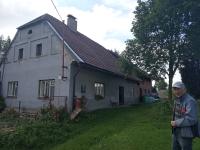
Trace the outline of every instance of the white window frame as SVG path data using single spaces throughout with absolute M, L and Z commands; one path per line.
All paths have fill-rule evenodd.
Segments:
M 51 96 L 54 96 L 54 91 L 55 87 L 54 89 L 55 85 L 54 87 L 55 83 L 55 80 L 40 80 L 39 83 L 39 97 L 47 98 Z
M 8 82 L 8 96 L 15 96 L 16 97 L 17 96 L 18 88 L 18 82 L 16 81 L 14 82 Z
M 105 88 L 104 84 L 95 82 L 94 87 L 94 94 L 97 95 L 101 95 L 103 98 L 105 96 L 104 92 L 105 94 Z

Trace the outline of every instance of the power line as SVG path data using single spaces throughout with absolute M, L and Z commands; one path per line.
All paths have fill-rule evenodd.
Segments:
M 51 0 L 59 16 L 61 20 L 62 21 L 63 21 L 55 5 L 53 2 L 53 0 Z

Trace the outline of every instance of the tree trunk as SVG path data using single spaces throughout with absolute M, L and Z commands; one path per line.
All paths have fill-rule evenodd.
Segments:
M 172 59 L 170 57 L 169 68 L 169 74 L 168 78 L 169 76 L 169 81 L 168 94 L 169 99 L 172 99 L 172 84 L 175 71 L 173 69 L 174 64 Z M 173 52 L 171 51 L 170 51 L 171 53 Z M 173 54 L 170 55 L 173 56 Z
M 169 81 L 168 94 L 169 99 L 172 99 L 172 88 L 173 76 L 171 75 L 169 75 Z

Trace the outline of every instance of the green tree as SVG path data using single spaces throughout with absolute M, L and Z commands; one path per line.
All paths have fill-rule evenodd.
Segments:
M 166 90 L 168 85 L 163 78 L 154 85 L 160 90 Z
M 11 40 L 9 36 L 8 35 L 7 40 L 6 38 L 5 40 L 3 35 L 0 35 L 0 51 L 5 52 L 7 51 L 11 43 Z
M 200 29 L 196 27 L 200 19 L 198 21 L 196 16 L 198 14 L 200 7 L 200 2 L 196 0 L 191 0 L 187 2 L 183 0 L 148 0 L 144 2 L 138 0 L 138 5 L 135 11 L 134 10 L 135 18 L 132 23 L 133 26 L 131 30 L 135 38 L 126 41 L 126 50 L 122 54 L 122 58 L 120 61 L 120 65 L 124 68 L 124 72 L 131 73 L 138 69 L 129 69 L 138 67 L 147 72 L 151 74 L 154 79 L 158 79 L 162 77 L 168 76 L 169 80 L 169 98 L 172 98 L 172 84 L 174 75 L 177 70 L 180 66 L 183 60 L 184 62 L 185 56 L 188 52 L 195 53 L 199 53 L 199 51 L 192 48 L 192 45 L 197 45 L 200 39 L 193 41 L 193 44 L 191 44 L 192 39 L 198 36 Z M 198 31 L 193 37 L 192 33 L 194 33 L 193 26 Z
M 199 99 L 200 97 L 200 77 L 199 79 L 200 75 L 200 60 L 194 58 L 190 56 L 191 57 L 187 57 L 189 58 L 183 62 L 181 67 L 180 70 L 181 77 L 184 84 L 186 85 L 188 93 L 189 93 L 195 97 L 197 99 Z

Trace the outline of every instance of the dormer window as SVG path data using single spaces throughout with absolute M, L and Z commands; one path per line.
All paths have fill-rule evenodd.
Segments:
M 29 29 L 28 34 L 32 34 L 32 30 L 30 30 Z

